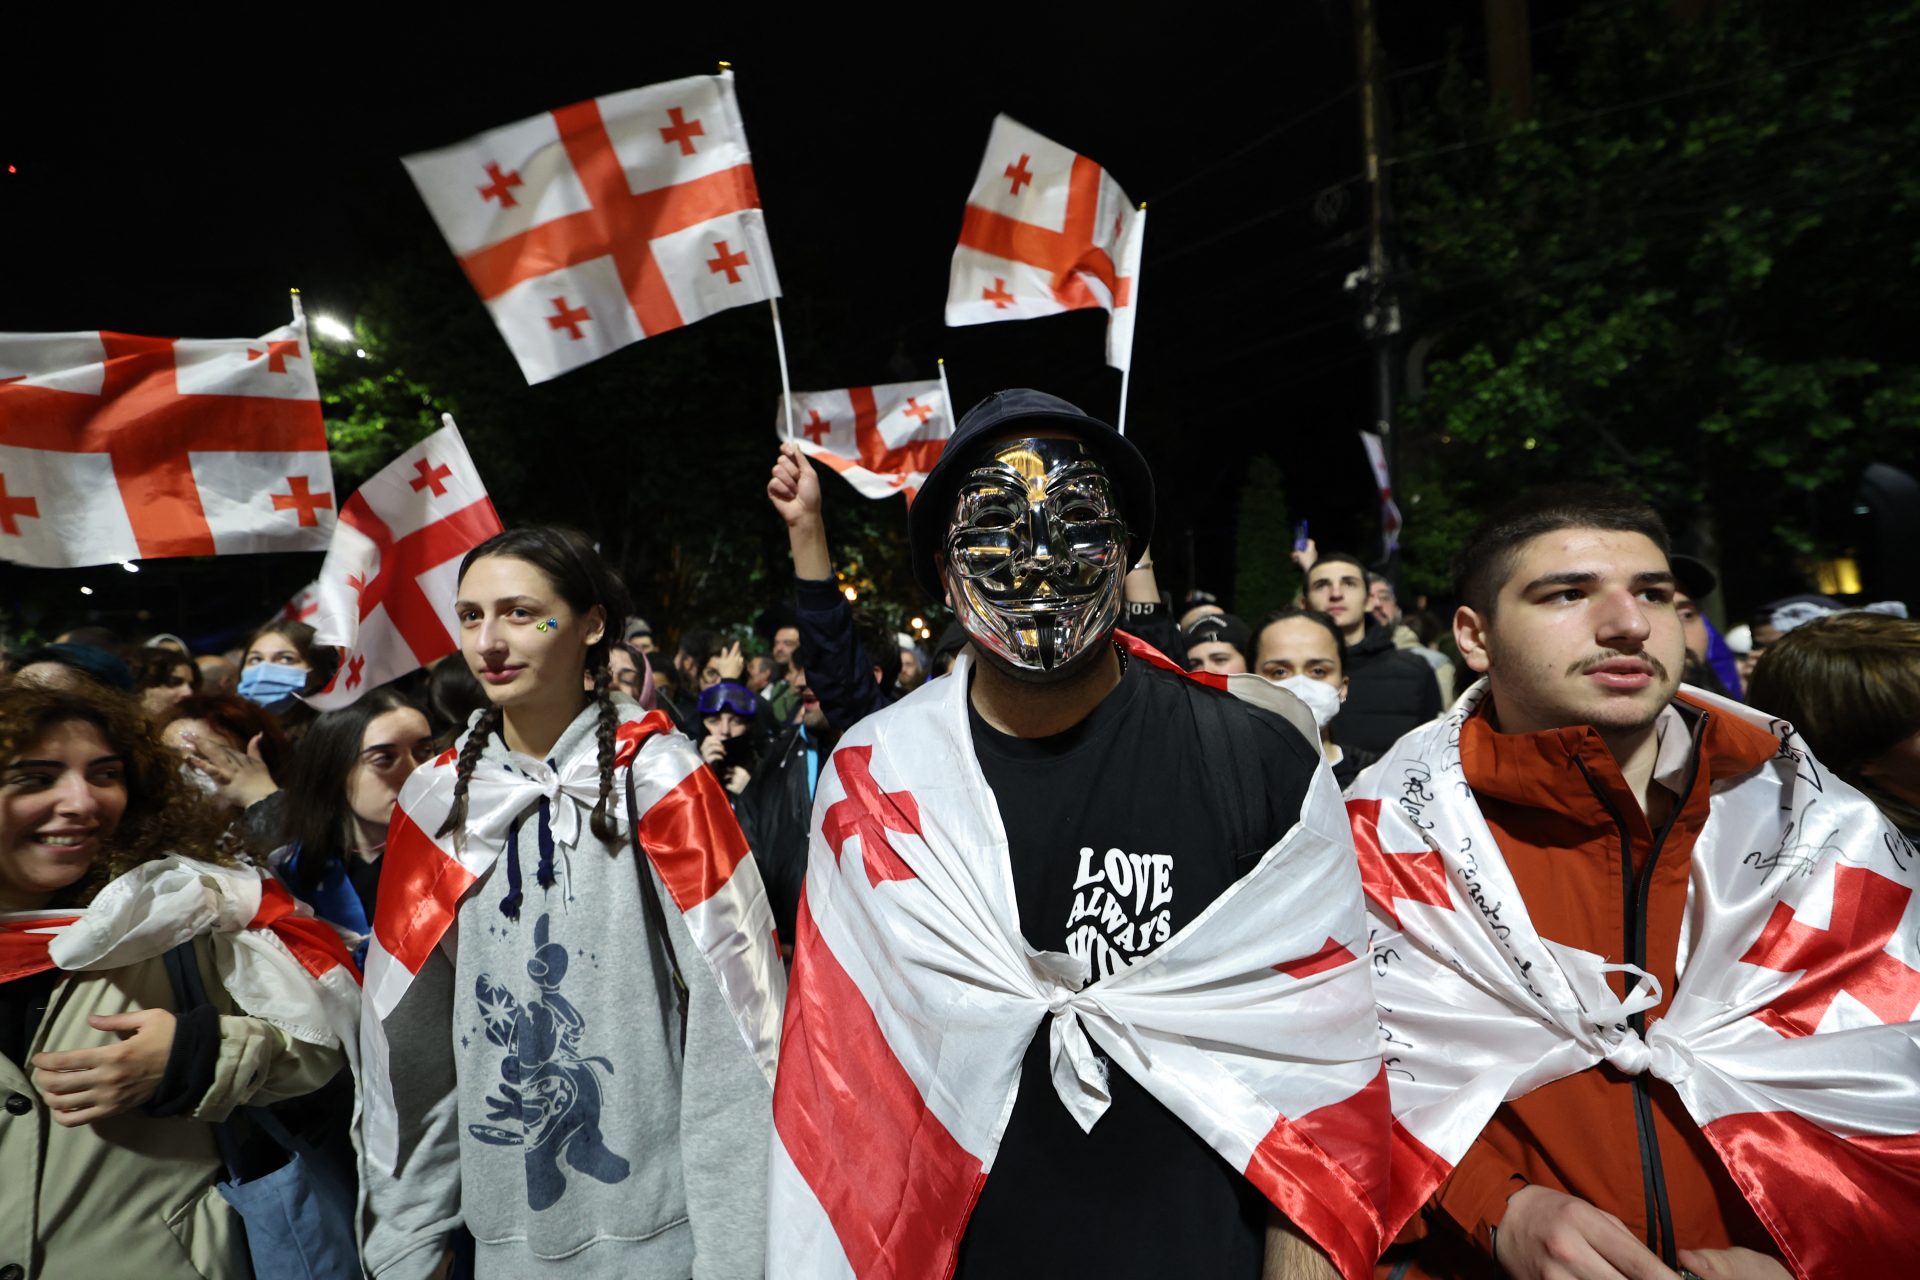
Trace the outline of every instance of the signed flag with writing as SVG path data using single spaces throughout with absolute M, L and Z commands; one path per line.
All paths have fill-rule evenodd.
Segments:
M 257 339 L 156 339 L 109 332 L 0 334 L 0 559 L 44 567 L 73 567 L 145 558 L 324 549 L 336 521 L 332 471 L 304 322 L 298 319 Z
M 1747 1199 L 1796 1277 L 1914 1273 L 1920 1266 L 1920 1236 L 1906 1212 L 1920 1186 L 1920 902 L 1920 853 L 1861 796 L 1807 753 L 1791 726 L 1729 700 L 1683 687 L 1683 701 L 1779 738 L 1779 753 L 1715 790 L 1707 820 L 1691 852 L 1684 925 L 1671 993 L 1644 969 L 1541 937 L 1524 909 L 1518 885 L 1465 779 L 1460 732 L 1488 694 L 1485 680 L 1464 693 L 1448 715 L 1408 734 L 1353 784 L 1347 805 L 1369 907 L 1379 1019 L 1391 1078 L 1394 1146 L 1390 1231 L 1414 1212 L 1462 1160 L 1500 1104 L 1582 1070 L 1606 1068 L 1665 1081 Z M 1638 1031 L 1631 1020 L 1671 996 L 1664 1013 Z
M 543 382 L 623 347 L 727 309 L 780 295 L 730 71 L 647 86 L 591 99 L 494 129 L 452 146 L 408 156 L 402 161 L 530 383 Z
M 340 667 L 329 684 L 305 700 L 321 711 L 350 705 L 364 692 L 458 649 L 453 612 L 459 562 L 468 550 L 504 528 L 450 416 L 445 425 L 367 480 L 343 505 L 337 530 L 317 582 L 318 612 L 312 620 L 317 641 L 340 649 Z
M 909 504 L 953 433 L 954 422 L 940 381 L 927 381 L 794 394 L 792 408 L 799 447 L 819 462 L 834 469 L 866 497 L 880 499 L 904 491 Z M 785 401 L 780 402 L 776 430 L 785 439 L 787 417 Z
M 968 199 L 951 271 L 945 323 L 958 326 L 1037 317 L 1082 308 L 1104 308 L 1110 313 L 1106 363 L 1123 371 L 1130 365 L 1145 217 L 1103 167 L 1003 115 L 995 119 L 982 165 Z

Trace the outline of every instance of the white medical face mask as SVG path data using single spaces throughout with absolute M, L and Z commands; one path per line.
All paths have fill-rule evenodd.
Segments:
M 1292 693 L 1308 707 L 1318 727 L 1324 730 L 1338 714 L 1341 704 L 1337 688 L 1323 681 L 1306 676 L 1294 676 L 1274 683 Z

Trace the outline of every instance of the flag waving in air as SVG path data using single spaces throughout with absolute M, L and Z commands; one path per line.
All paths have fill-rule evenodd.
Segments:
M 778 297 L 779 291 L 730 72 L 646 86 L 584 101 L 488 131 L 456 145 L 407 157 L 402 161 L 530 383 L 543 382 L 630 344 L 729 308 Z
M 1002 115 L 994 121 L 985 157 L 968 200 L 951 271 L 946 324 L 958 326 L 1037 317 L 1082 308 L 1104 308 L 1110 312 L 1106 363 L 1124 371 L 1130 363 L 1145 215 L 1101 166 Z
M 447 425 L 410 449 L 363 484 L 346 502 L 317 584 L 318 614 L 312 619 L 317 641 L 341 649 L 340 665 L 332 681 L 306 700 L 321 711 L 349 705 L 365 692 L 458 649 L 452 613 L 459 561 L 467 551 L 504 528 L 451 419 Z
M 955 424 L 940 381 L 927 381 L 794 394 L 791 417 L 799 434 L 796 444 L 811 457 L 839 473 L 865 497 L 880 499 L 904 491 L 909 503 L 942 452 Z M 776 430 L 785 439 L 786 406 L 783 400 Z
M 258 338 L 223 340 L 150 338 L 107 332 L 0 334 L 0 559 L 44 567 L 73 567 L 144 558 L 323 549 L 335 523 L 333 477 L 303 319 Z

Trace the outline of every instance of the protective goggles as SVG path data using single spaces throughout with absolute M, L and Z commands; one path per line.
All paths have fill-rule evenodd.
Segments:
M 759 703 L 755 695 L 742 684 L 732 681 L 721 681 L 702 691 L 698 700 L 698 711 L 701 716 L 713 716 L 729 710 L 744 719 L 752 719 L 757 714 Z

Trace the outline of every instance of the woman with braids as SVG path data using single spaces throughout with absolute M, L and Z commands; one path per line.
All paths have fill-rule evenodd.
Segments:
M 214 1185 L 227 1177 L 212 1128 L 240 1106 L 259 1106 L 313 1093 L 338 1073 L 355 1038 L 360 996 L 355 974 L 334 932 L 298 911 L 284 889 L 211 853 L 206 808 L 186 787 L 173 756 L 150 737 L 135 701 L 103 690 L 0 689 L 0 1108 L 0 1275 L 135 1277 L 145 1280 L 245 1279 L 253 1274 L 238 1217 Z M 169 958 L 197 969 L 208 1003 L 186 1007 L 169 972 Z
M 489 696 L 456 746 L 407 780 L 387 836 L 361 1039 L 370 1064 L 363 1083 L 368 1272 L 375 1277 L 430 1277 L 442 1263 L 450 1232 L 464 1224 L 477 1241 L 477 1276 L 761 1277 L 772 1069 L 784 985 L 766 895 L 721 786 L 663 712 L 646 713 L 611 692 L 607 630 L 630 612 L 624 588 L 581 533 L 542 526 L 503 533 L 474 548 L 460 565 L 456 611 L 463 657 Z

